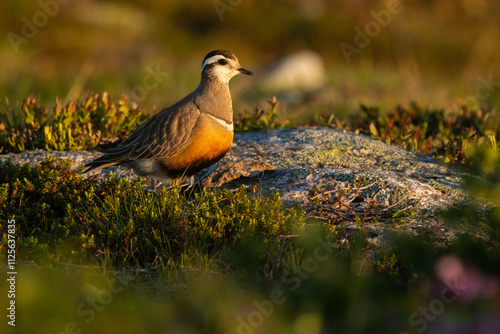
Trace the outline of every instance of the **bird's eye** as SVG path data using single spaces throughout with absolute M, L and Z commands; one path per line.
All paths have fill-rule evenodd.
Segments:
M 227 64 L 227 60 L 225 59 L 222 59 L 218 60 L 218 63 L 221 65 L 226 65 Z

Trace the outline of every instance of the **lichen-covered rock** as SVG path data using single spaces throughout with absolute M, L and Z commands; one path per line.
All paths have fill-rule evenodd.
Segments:
M 257 185 L 263 195 L 279 192 L 285 205 L 303 205 L 311 216 L 345 223 L 352 228 L 360 224 L 376 241 L 388 231 L 403 230 L 418 234 L 425 234 L 437 241 L 449 241 L 456 233 L 440 223 L 437 214 L 440 209 L 467 200 L 466 192 L 461 187 L 461 171 L 437 162 L 429 157 L 355 133 L 327 128 L 308 128 L 304 129 L 276 130 L 237 134 L 231 151 L 204 179 L 204 186 L 221 186 L 235 188 L 243 184 L 250 187 Z M 209 177 L 217 174 L 218 180 L 222 179 L 221 170 L 231 174 L 230 181 L 224 184 L 218 182 L 211 184 Z M 236 178 L 240 172 L 241 178 Z

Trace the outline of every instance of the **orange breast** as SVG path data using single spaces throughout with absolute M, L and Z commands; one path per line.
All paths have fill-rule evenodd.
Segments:
M 158 161 L 163 164 L 168 170 L 170 174 L 184 174 L 188 176 L 210 166 L 222 158 L 231 147 L 233 139 L 233 132 L 225 128 L 215 120 L 208 116 L 202 116 L 193 130 L 193 135 L 188 145 L 178 154 Z

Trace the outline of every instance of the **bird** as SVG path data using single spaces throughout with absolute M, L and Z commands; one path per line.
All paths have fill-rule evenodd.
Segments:
M 223 158 L 230 149 L 232 145 L 234 133 L 232 100 L 229 88 L 229 80 L 238 74 L 253 75 L 252 71 L 242 68 L 237 58 L 232 52 L 225 50 L 216 50 L 208 53 L 203 59 L 201 71 L 201 80 L 196 89 L 176 103 L 154 115 L 144 122 L 116 147 L 102 151 L 103 155 L 85 164 L 83 174 L 95 169 L 118 165 L 131 169 L 139 176 L 152 178 L 163 183 L 176 187 L 195 174 L 211 166 Z

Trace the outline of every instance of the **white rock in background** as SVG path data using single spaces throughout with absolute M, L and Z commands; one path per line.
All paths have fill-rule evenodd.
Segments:
M 270 90 L 275 92 L 280 91 L 292 91 L 296 90 L 305 91 L 313 91 L 322 87 L 325 82 L 326 77 L 325 70 L 325 66 L 322 57 L 316 52 L 308 50 L 304 50 L 289 55 L 279 60 L 268 69 L 260 80 L 260 85 L 263 89 Z

